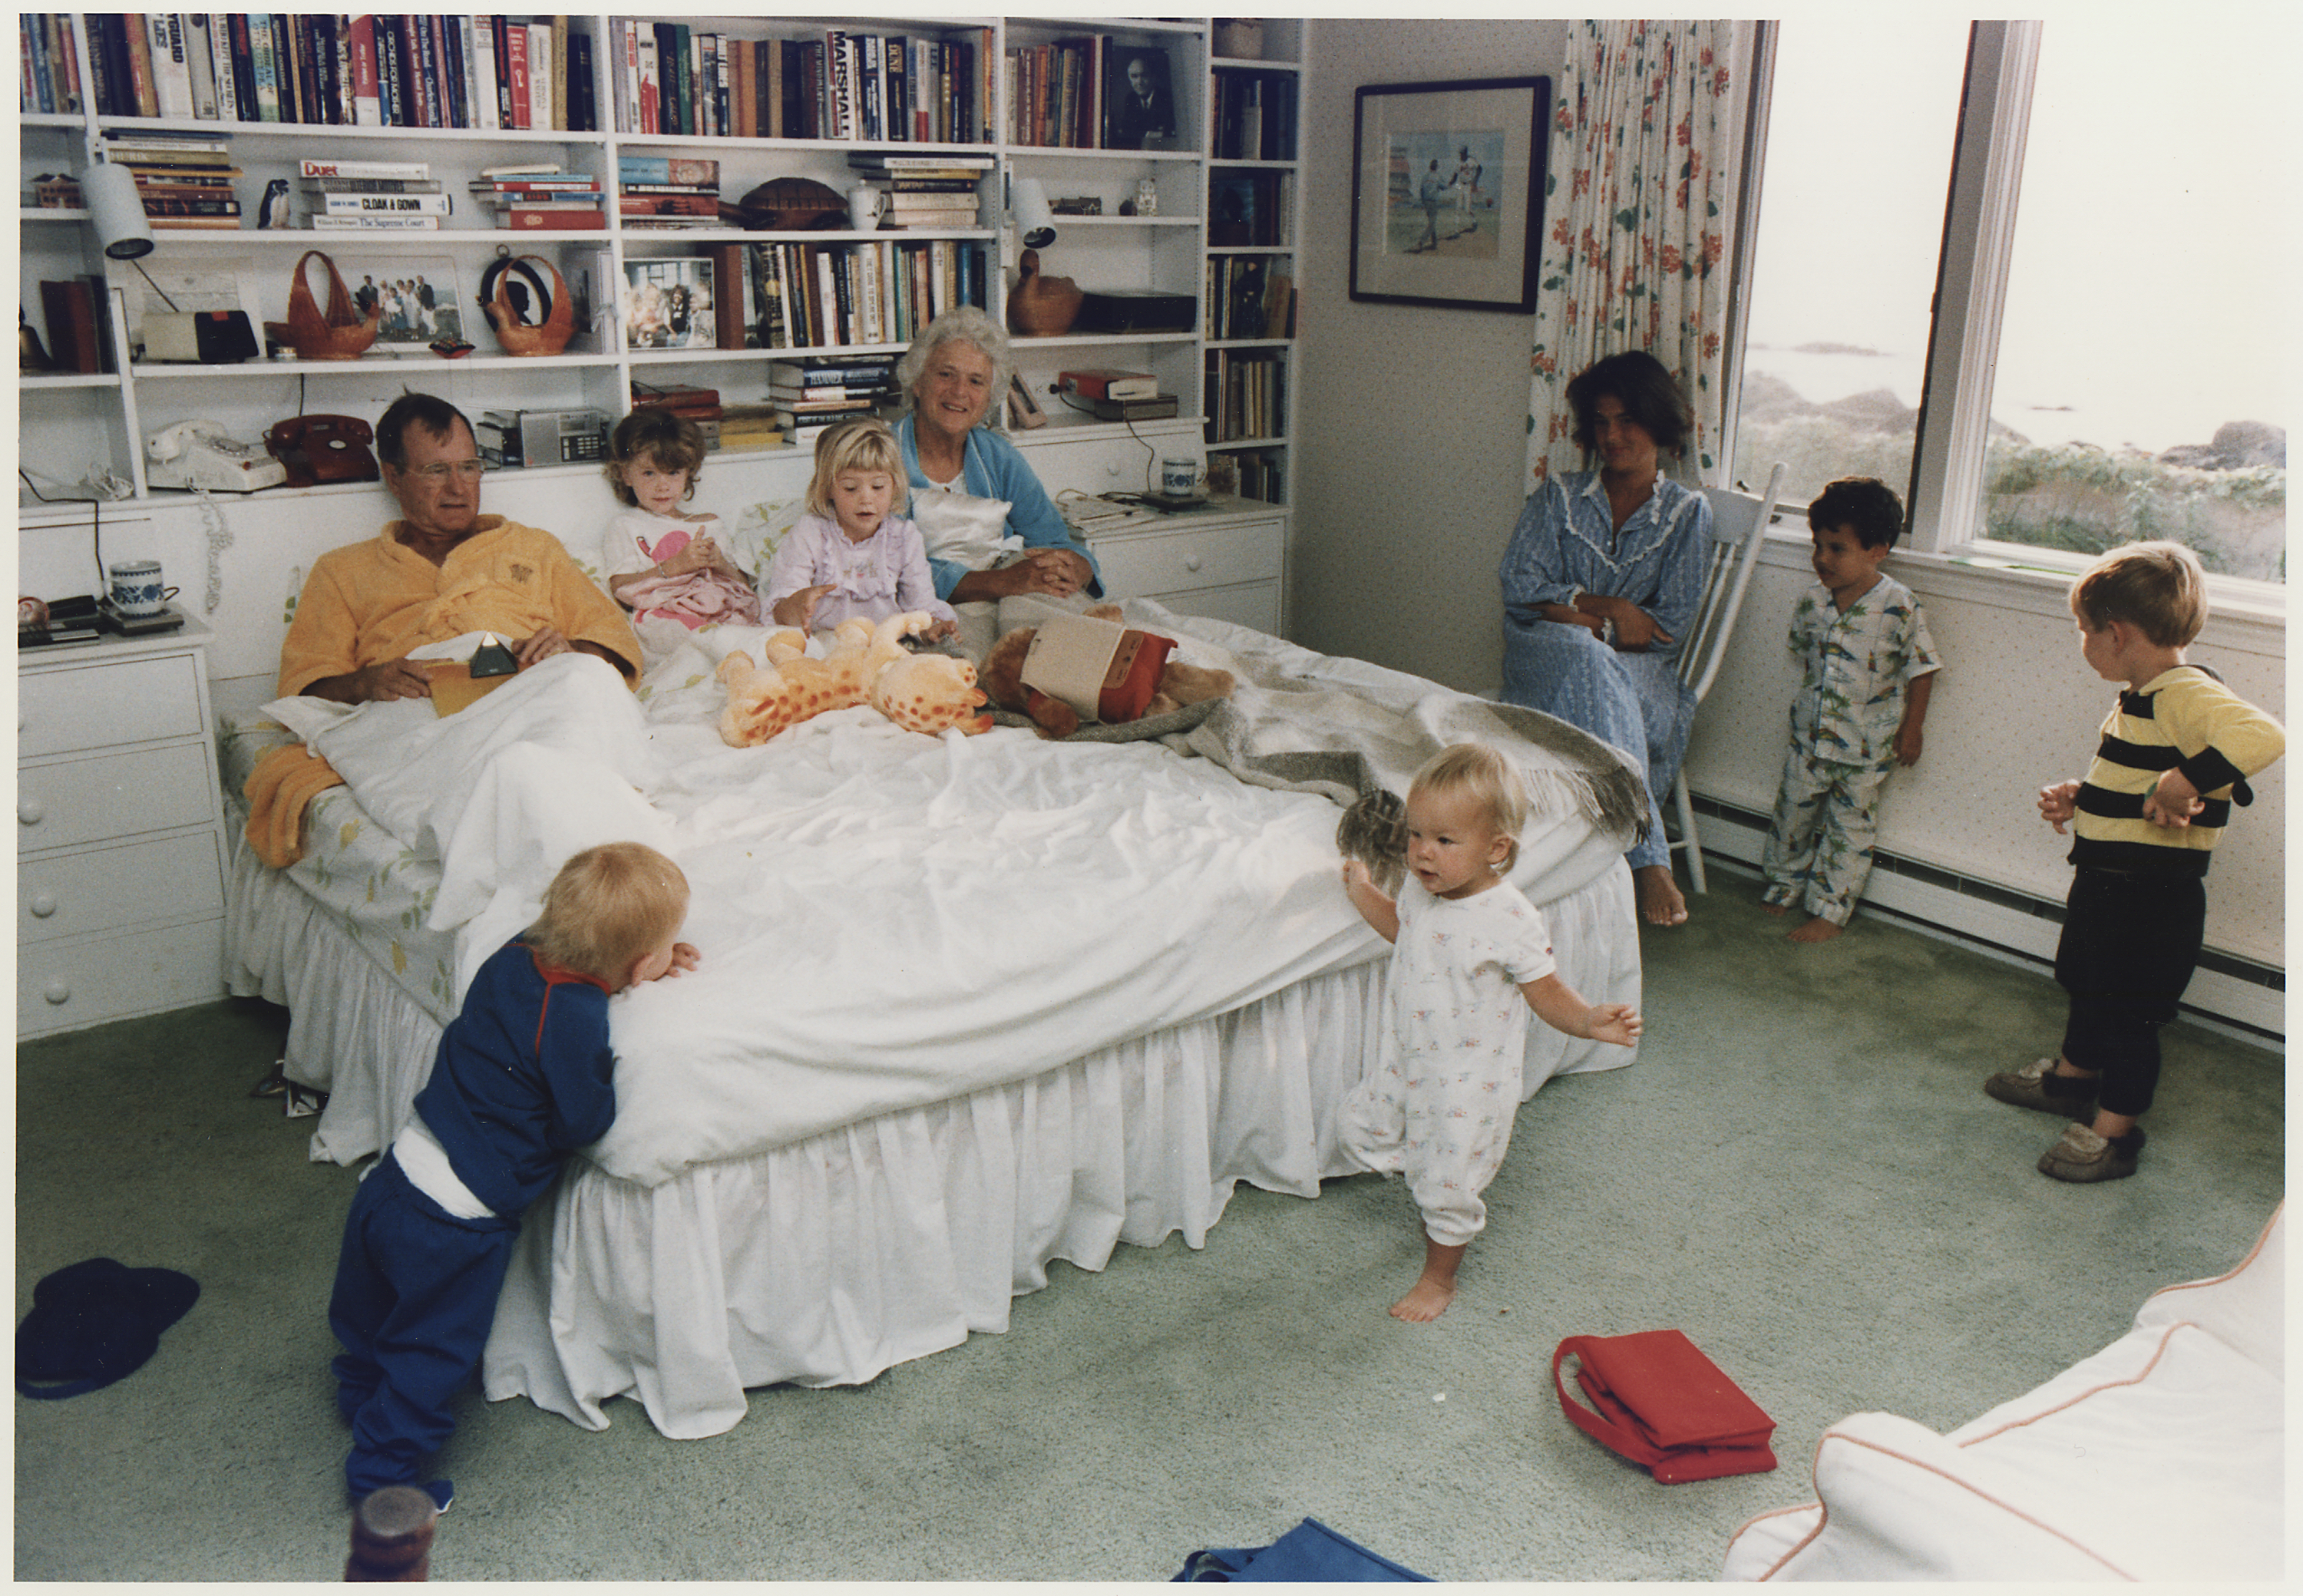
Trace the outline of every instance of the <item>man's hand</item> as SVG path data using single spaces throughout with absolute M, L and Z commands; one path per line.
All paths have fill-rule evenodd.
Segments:
M 403 657 L 361 668 L 344 674 L 318 679 L 303 687 L 301 695 L 351 705 L 411 698 L 429 698 L 432 690 L 427 665 Z
M 514 646 L 515 659 L 519 668 L 524 669 L 545 658 L 572 651 L 574 646 L 554 628 L 548 626 Z
M 779 626 L 797 629 L 805 632 L 811 629 L 814 614 L 822 598 L 833 590 L 831 584 L 821 584 L 799 589 L 776 603 L 772 611 L 772 620 Z
M 2074 780 L 2042 788 L 2038 796 L 2038 807 L 2042 815 L 2058 834 L 2063 834 L 2076 813 L 2075 799 L 2082 783 Z

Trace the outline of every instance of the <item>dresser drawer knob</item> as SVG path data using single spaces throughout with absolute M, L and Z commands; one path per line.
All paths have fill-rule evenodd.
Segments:
M 49 1004 L 60 1006 L 69 1001 L 72 994 L 69 982 L 62 977 L 50 978 L 43 989 L 43 996 Z
M 30 911 L 35 917 L 45 918 L 54 916 L 58 907 L 58 901 L 52 892 L 41 891 L 33 895 L 29 903 Z
M 28 826 L 39 824 L 45 817 L 45 805 L 36 797 L 28 795 L 20 797 L 17 808 L 20 823 Z
M 1186 557 L 1184 562 L 1185 570 L 1192 572 L 1197 572 L 1202 569 L 1202 560 L 1201 556 L 1194 554 Z

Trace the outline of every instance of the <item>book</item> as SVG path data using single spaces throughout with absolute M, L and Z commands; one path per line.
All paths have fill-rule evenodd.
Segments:
M 678 185 L 717 191 L 720 184 L 720 163 L 714 158 L 619 154 L 618 176 L 622 184 Z
M 452 215 L 452 196 L 443 193 L 430 194 L 322 193 L 309 196 L 308 201 L 316 215 Z
M 382 232 L 439 231 L 441 220 L 435 215 L 314 215 L 305 224 L 312 231 Z
M 303 179 L 343 179 L 419 181 L 430 179 L 428 163 L 347 159 L 303 158 L 298 164 L 298 176 Z
M 595 208 L 514 205 L 502 212 L 502 226 L 512 230 L 604 231 L 608 225 L 604 212 Z
M 299 178 L 298 186 L 306 193 L 326 194 L 360 194 L 440 193 L 444 190 L 441 180 L 367 177 Z
M 45 281 L 40 283 L 41 303 L 47 325 L 49 350 L 59 369 L 79 373 L 96 373 L 104 369 L 98 336 L 95 297 L 87 280 L 78 278 L 61 282 Z

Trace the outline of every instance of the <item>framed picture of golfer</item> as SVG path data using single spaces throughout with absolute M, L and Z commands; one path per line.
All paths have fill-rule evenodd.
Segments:
M 1361 87 L 1356 92 L 1350 298 L 1355 300 L 1530 312 L 1534 303 L 1550 108 L 1550 79 L 1532 77 Z

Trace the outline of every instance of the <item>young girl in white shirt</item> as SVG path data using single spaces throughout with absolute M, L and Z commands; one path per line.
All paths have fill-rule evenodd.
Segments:
M 712 536 L 717 516 L 683 509 L 701 475 L 703 436 L 691 420 L 659 407 L 642 407 L 623 418 L 612 434 L 606 472 L 619 499 L 629 507 L 612 519 L 603 539 L 603 568 L 611 594 L 628 611 L 642 642 L 662 649 L 684 640 L 697 629 L 723 622 L 760 623 L 759 595 Z
M 851 617 L 876 622 L 900 612 L 926 612 L 935 619 L 924 638 L 939 641 L 957 632 L 957 612 L 937 596 L 922 534 L 914 523 L 893 511 L 908 498 L 908 483 L 898 442 L 886 423 L 861 418 L 830 427 L 818 440 L 806 511 L 779 545 L 765 573 L 762 589 L 774 624 L 812 631 L 830 630 Z
M 1405 805 L 1407 874 L 1397 900 L 1384 894 L 1360 859 L 1346 860 L 1342 874 L 1347 895 L 1372 928 L 1394 944 L 1387 994 L 1388 1030 L 1379 1063 L 1344 1100 L 1338 1134 L 1346 1153 L 1367 1170 L 1404 1175 L 1423 1220 L 1427 1259 L 1415 1286 L 1389 1310 L 1394 1318 L 1420 1322 L 1436 1319 L 1453 1300 L 1459 1262 L 1487 1216 L 1480 1195 L 1499 1169 L 1520 1102 L 1527 1010 L 1568 1035 L 1630 1046 L 1641 1034 L 1641 1019 L 1628 1004 L 1588 1004 L 1557 975 L 1545 918 L 1506 879 L 1528 813 L 1523 785 L 1510 762 L 1490 747 L 1466 743 L 1444 748 L 1413 776 Z

